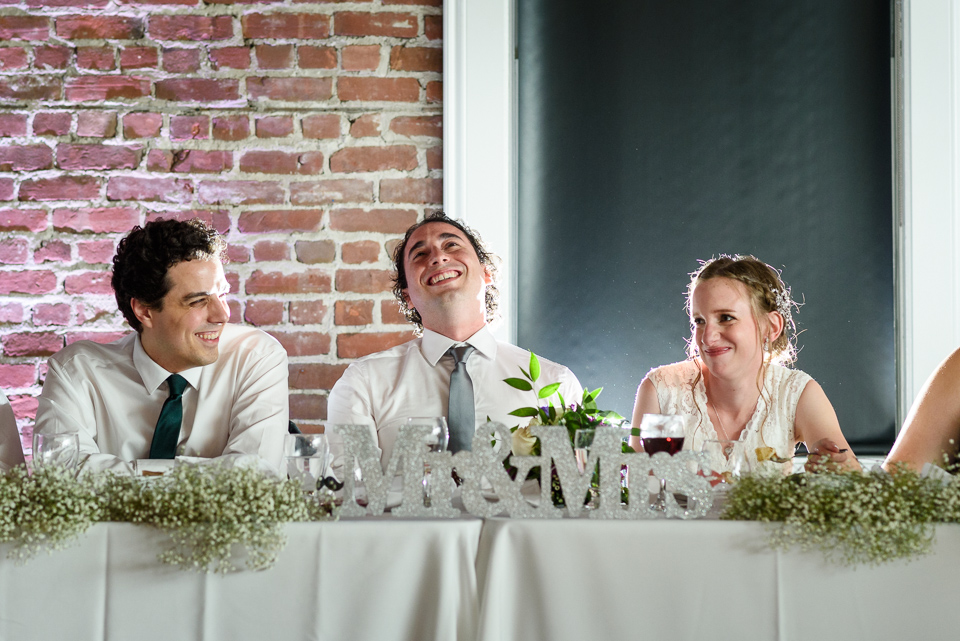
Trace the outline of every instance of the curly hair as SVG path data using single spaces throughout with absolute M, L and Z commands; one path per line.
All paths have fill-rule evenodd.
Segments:
M 168 219 L 159 219 L 142 226 L 136 226 L 119 244 L 113 260 L 113 272 L 111 282 L 119 309 L 129 324 L 139 333 L 143 328 L 132 309 L 131 300 L 136 299 L 149 308 L 161 310 L 164 298 L 171 288 L 167 273 L 170 268 L 182 262 L 200 259 L 215 259 L 223 262 L 225 258 L 226 243 L 216 231 L 198 219 L 183 221 Z
M 393 280 L 393 292 L 398 301 L 401 312 L 407 320 L 416 326 L 416 334 L 421 335 L 423 328 L 422 319 L 418 311 L 410 305 L 403 292 L 408 286 L 404 263 L 405 250 L 413 233 L 422 226 L 433 223 L 445 223 L 458 229 L 467 237 L 477 256 L 480 263 L 486 267 L 491 279 L 485 290 L 486 323 L 491 323 L 499 317 L 498 312 L 500 296 L 498 257 L 486 248 L 479 235 L 461 221 L 448 217 L 442 210 L 427 215 L 424 219 L 409 228 L 400 244 L 396 247 L 393 257 L 395 272 Z

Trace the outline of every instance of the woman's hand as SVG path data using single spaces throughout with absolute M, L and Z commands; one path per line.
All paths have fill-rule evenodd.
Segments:
M 827 471 L 834 472 L 841 470 L 852 455 L 847 448 L 842 448 L 829 438 L 821 438 L 812 445 L 808 444 L 808 455 L 805 470 L 809 472 L 823 472 Z

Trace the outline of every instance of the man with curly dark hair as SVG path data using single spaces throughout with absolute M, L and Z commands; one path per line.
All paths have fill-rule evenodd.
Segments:
M 119 309 L 135 332 L 107 345 L 84 340 L 70 345 L 51 357 L 34 428 L 40 433 L 78 432 L 83 469 L 129 469 L 132 462 L 144 459 L 173 459 L 176 455 L 209 458 L 235 454 L 255 454 L 278 468 L 288 421 L 287 355 L 279 342 L 260 330 L 228 324 L 229 312 L 225 299 L 229 289 L 222 266 L 226 245 L 218 233 L 199 220 L 183 221 L 160 219 L 134 228 L 119 244 L 113 262 L 112 284 Z
M 394 292 L 405 315 L 416 327 L 418 338 L 388 350 L 354 361 L 333 388 L 328 399 L 328 424 L 368 424 L 380 447 L 384 464 L 389 460 L 400 424 L 410 417 L 445 416 L 449 422 L 451 451 L 470 448 L 476 426 L 489 418 L 512 426 L 516 421 L 508 412 L 532 403 L 531 395 L 511 388 L 502 379 L 519 376 L 521 367 L 528 368 L 529 352 L 495 339 L 488 326 L 495 318 L 499 298 L 497 262 L 476 233 L 461 222 L 436 212 L 410 228 L 394 253 L 396 273 Z M 560 392 L 565 399 L 580 400 L 582 389 L 575 375 L 567 368 L 541 358 L 542 381 L 561 383 Z

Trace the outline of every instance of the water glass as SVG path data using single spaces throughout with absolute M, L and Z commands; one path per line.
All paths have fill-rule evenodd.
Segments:
M 413 426 L 429 426 L 429 431 L 424 438 L 424 445 L 427 452 L 446 452 L 449 439 L 449 431 L 445 417 L 412 417 L 407 419 L 407 424 Z M 429 463 L 424 462 L 423 491 L 423 503 L 425 507 L 431 507 L 432 503 L 431 471 Z
M 737 478 L 744 473 L 749 472 L 749 463 L 745 454 L 745 446 L 743 442 L 737 440 L 712 439 L 703 441 L 700 451 L 708 454 L 712 473 L 707 475 L 712 485 L 715 486 L 720 483 L 728 483 Z
M 288 478 L 298 480 L 301 484 L 304 491 L 308 493 L 316 492 L 326 475 L 330 449 L 326 434 L 286 434 L 284 442 L 284 456 Z
M 79 455 L 79 437 L 77 433 L 59 433 L 49 434 L 33 433 L 33 466 L 35 470 L 44 467 L 60 467 L 68 469 L 74 469 L 78 463 Z

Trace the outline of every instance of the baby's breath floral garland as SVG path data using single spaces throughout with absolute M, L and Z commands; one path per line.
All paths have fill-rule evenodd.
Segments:
M 271 567 L 285 543 L 282 523 L 294 521 L 314 521 L 335 518 L 331 501 L 322 501 L 304 495 L 299 481 L 280 480 L 251 467 L 231 467 L 209 464 L 177 466 L 165 476 L 147 481 L 110 472 L 89 473 L 76 479 L 71 472 L 58 468 L 40 468 L 29 476 L 21 465 L 0 476 L 0 541 L 14 543 L 9 556 L 26 560 L 41 550 L 61 549 L 98 521 L 120 521 L 156 526 L 170 535 L 174 547 L 160 553 L 158 560 L 188 569 L 223 572 L 235 570 L 234 553 L 246 549 L 246 568 L 256 570 Z
M 721 518 L 731 520 L 748 520 L 770 522 L 770 544 L 778 549 L 796 546 L 803 550 L 818 549 L 829 559 L 846 565 L 877 564 L 897 559 L 915 557 L 930 552 L 935 523 L 960 523 L 960 478 L 945 481 L 923 477 L 913 471 L 901 468 L 891 475 L 881 472 L 843 472 L 786 476 L 754 474 L 742 477 L 728 492 L 728 502 Z

